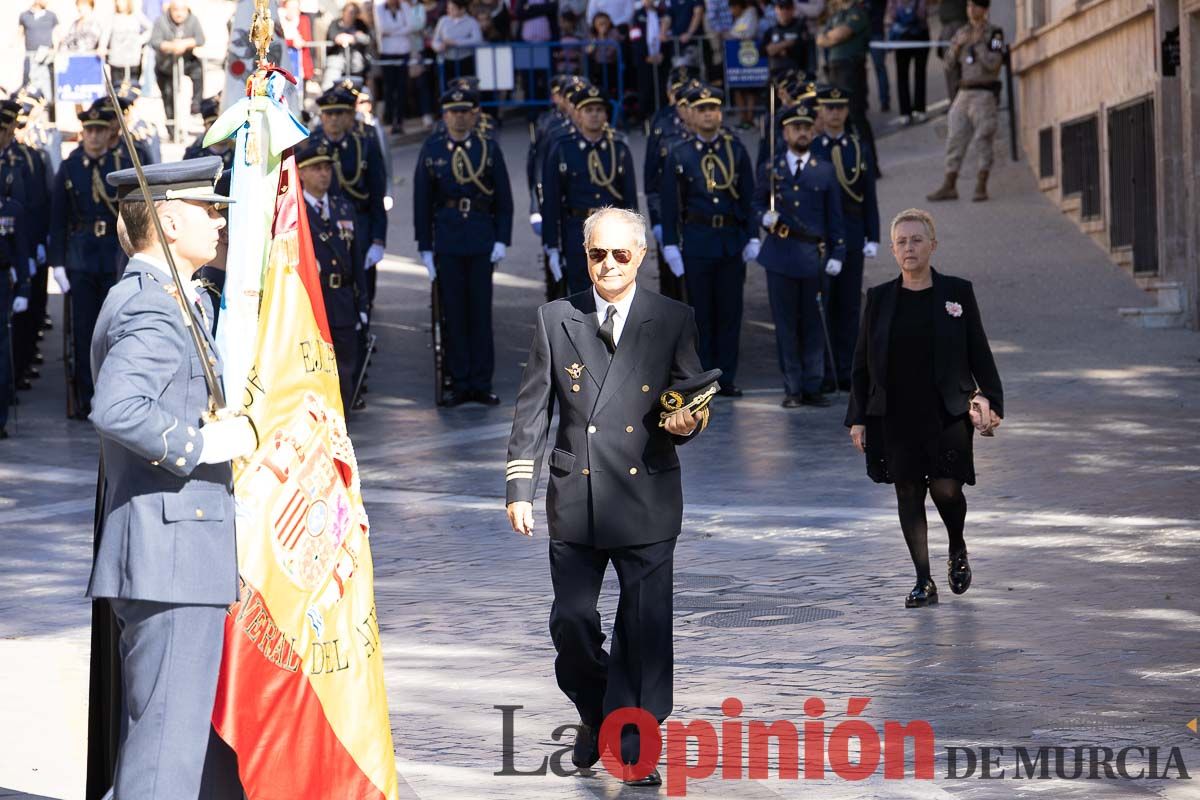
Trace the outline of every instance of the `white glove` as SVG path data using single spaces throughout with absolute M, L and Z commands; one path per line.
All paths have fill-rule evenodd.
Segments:
M 842 262 L 836 259 L 829 259 L 826 264 L 825 269 L 826 274 L 833 277 L 839 275 L 842 269 Z
M 863 249 L 863 255 L 867 258 L 876 258 L 878 253 L 878 243 L 874 242 L 865 242 Z
M 663 242 L 663 233 L 662 224 L 652 226 L 652 231 L 653 235 L 659 246 L 661 249 Z
M 35 277 L 37 269 L 36 262 L 34 258 L 28 258 L 28 273 L 31 277 Z
M 500 262 L 506 257 L 506 245 L 502 242 L 497 241 L 494 244 L 491 254 L 490 259 L 493 264 Z
M 369 317 L 366 311 L 359 311 L 359 318 L 363 326 L 369 325 Z
M 257 447 L 257 437 L 248 417 L 239 415 L 211 422 L 203 426 L 200 431 L 203 440 L 198 463 L 209 464 L 218 464 L 250 456 Z
M 14 315 L 23 313 L 27 311 L 29 306 L 28 298 L 21 296 L 17 296 L 13 298 L 12 311 Z
M 364 265 L 365 269 L 370 269 L 380 262 L 384 256 L 384 249 L 383 245 L 374 242 L 369 248 L 366 254 Z
M 742 252 L 742 260 L 747 263 L 755 260 L 760 252 L 761 246 L 761 241 L 757 238 L 752 238 L 746 244 Z
M 46 250 L 44 244 L 38 244 L 36 248 L 36 260 L 38 264 L 44 264 L 46 261 Z
M 63 294 L 70 292 L 70 285 L 65 268 L 60 266 L 57 266 L 52 269 L 54 279 Z
M 556 248 L 552 248 L 547 251 L 547 256 L 548 266 L 556 282 L 562 280 L 563 276 L 560 251 Z
M 773 210 L 769 210 L 762 215 L 762 227 L 768 231 L 773 229 L 779 220 L 779 213 Z
M 541 237 L 542 225 L 542 215 L 539 213 L 534 213 L 530 215 L 529 219 L 533 232 L 537 237 Z
M 423 263 L 426 268 L 431 282 L 436 279 L 436 270 L 434 262 L 434 255 L 432 251 L 421 251 L 420 256 Z
M 671 272 L 677 277 L 682 277 L 684 273 L 684 265 L 681 252 L 678 246 L 674 245 L 664 246 L 662 253 L 664 259 L 667 263 Z

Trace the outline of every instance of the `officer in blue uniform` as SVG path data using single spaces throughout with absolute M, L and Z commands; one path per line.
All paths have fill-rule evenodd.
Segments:
M 682 273 L 686 282 L 688 302 L 693 307 L 699 334 L 699 351 L 703 368 L 722 370 L 720 395 L 735 397 L 743 395 L 736 382 L 746 264 L 758 253 L 758 220 L 751 207 L 754 186 L 753 169 L 747 150 L 736 135 L 722 129 L 723 91 L 704 86 L 690 103 L 695 134 L 689 141 L 674 145 L 665 159 L 661 198 L 663 257 L 675 273 Z
M 565 274 L 568 294 L 574 294 L 590 287 L 583 237 L 583 221 L 598 208 L 609 206 L 637 211 L 637 192 L 635 168 L 629 147 L 624 138 L 608 126 L 608 102 L 596 86 L 587 85 L 577 89 L 570 98 L 576 117 L 576 132 L 557 139 L 543 166 L 543 242 L 552 272 Z
M 660 245 L 662 236 L 659 190 L 663 167 L 671 140 L 684 134 L 687 128 L 684 122 L 681 108 L 686 102 L 684 89 L 693 76 L 691 67 L 682 66 L 673 68 L 669 76 L 666 90 L 667 104 L 657 110 L 650 122 L 650 129 L 647 137 L 643 168 L 643 184 L 645 189 L 648 215 L 652 229 Z
M 16 328 L 16 320 L 32 317 L 29 309 L 30 275 L 33 257 L 27 236 L 29 227 L 25 208 L 19 200 L 8 193 L 13 185 L 14 171 L 6 161 L 0 163 L 0 439 L 8 438 L 6 427 L 16 379 L 22 377 L 20 373 L 14 374 L 14 343 L 10 338 L 10 321 Z M 0 114 L 8 114 L 8 100 L 0 108 Z
M 110 105 L 98 102 L 81 114 L 82 142 L 63 162 L 56 176 L 52 195 L 48 257 L 55 279 L 64 293 L 70 292 L 71 318 L 75 357 L 76 419 L 86 419 L 93 391 L 89 354 L 93 329 L 103 301 L 126 263 L 116 235 L 117 199 L 104 182 L 108 173 L 129 167 L 130 161 L 123 148 L 110 149 L 110 130 L 116 114 Z
M 315 257 L 318 264 L 326 314 L 329 324 L 338 367 L 340 389 L 344 408 L 351 409 L 360 343 L 358 333 L 367 322 L 367 287 L 366 272 L 362 262 L 354 257 L 356 228 L 354 209 L 344 197 L 332 191 L 334 153 L 322 137 L 311 137 L 297 148 L 296 159 L 301 181 Z M 362 398 L 355 409 L 366 408 Z
M 492 274 L 512 240 L 513 202 L 509 178 L 501 149 L 496 142 L 474 130 L 478 94 L 454 88 L 441 97 L 445 134 L 434 133 L 426 140 L 419 155 L 413 181 L 414 236 L 431 280 L 437 279 L 445 323 L 447 367 L 454 386 L 443 398 L 445 405 L 453 406 L 469 401 L 498 406 L 500 400 L 492 391 L 494 356 L 492 325 Z
M 830 401 L 821 391 L 825 345 L 818 301 L 824 274 L 839 272 L 847 254 L 841 204 L 841 190 L 832 166 L 810 152 L 814 117 L 812 106 L 799 104 L 789 109 L 782 119 L 786 151 L 777 152 L 774 162 L 764 165 L 758 176 L 753 204 L 755 213 L 761 216 L 762 227 L 768 232 L 756 259 L 766 271 L 769 300 L 775 324 L 778 354 L 785 385 L 784 408 L 794 408 L 801 405 L 828 406 Z
M 220 97 L 216 96 L 202 100 L 200 104 L 200 111 L 206 131 L 198 136 L 184 151 L 184 159 L 189 159 L 212 155 L 219 156 L 222 160 L 224 169 L 232 169 L 236 148 L 236 139 L 231 137 L 214 143 L 206 147 L 203 143 L 207 130 L 220 115 Z
M 377 138 L 358 128 L 355 116 L 356 100 L 352 92 L 340 86 L 335 86 L 319 97 L 316 103 L 320 109 L 321 123 L 312 135 L 324 137 L 335 157 L 333 164 L 335 184 L 355 209 L 356 259 L 362 261 L 368 273 L 368 311 L 374 303 L 375 265 L 383 258 L 387 232 L 387 217 L 384 201 L 386 194 L 386 172 Z
M 141 89 L 136 85 L 126 82 L 117 87 L 116 92 L 120 110 L 125 116 L 126 124 L 138 148 L 144 164 L 161 163 L 161 140 L 157 129 L 136 113 L 137 104 L 141 97 Z M 116 144 L 122 141 L 119 123 L 114 130 Z
M 839 272 L 831 273 L 825 294 L 826 315 L 835 363 L 832 370 L 826 374 L 824 389 L 849 391 L 852 361 L 858 334 L 865 257 L 876 257 L 880 235 L 880 218 L 877 199 L 874 156 L 868 144 L 846 128 L 849 106 L 848 93 L 837 87 L 821 87 L 818 92 L 818 112 L 822 121 L 822 131 L 810 145 L 813 155 L 832 165 L 840 187 L 846 242 L 846 257 Z
M 33 149 L 16 140 L 15 135 L 22 107 L 18 101 L 12 98 L 0 101 L 0 196 L 11 200 L 21 213 L 14 212 L 22 221 L 21 237 L 26 244 L 30 255 L 41 254 L 44 263 L 45 250 L 43 245 L 49 213 L 44 160 Z M 11 356 L 8 348 L 0 349 L 0 358 L 10 359 L 4 368 L 11 373 L 13 387 L 28 390 L 40 372 L 34 362 L 37 352 L 38 332 L 44 313 L 44 302 L 40 307 L 34 302 L 33 287 L 39 275 L 35 259 L 11 264 L 13 282 L 26 288 L 21 304 L 26 310 L 11 316 L 11 331 L 5 333 L 11 343 Z M 40 275 L 44 283 L 44 268 Z
M 550 107 L 543 111 L 532 124 L 530 130 L 530 144 L 526 159 L 526 177 L 530 198 L 530 223 L 536 236 L 541 237 L 542 216 L 540 212 L 541 166 L 541 159 L 545 152 L 544 147 L 546 138 L 552 130 L 570 122 L 566 96 L 567 87 L 574 81 L 574 75 L 554 75 L 549 84 L 550 96 Z

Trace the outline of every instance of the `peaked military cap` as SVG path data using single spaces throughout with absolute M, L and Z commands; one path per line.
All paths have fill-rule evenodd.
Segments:
M 798 103 L 785 110 L 780 123 L 784 126 L 794 123 L 800 123 L 813 124 L 815 116 L 811 105 L 807 103 Z
M 335 159 L 333 153 L 328 143 L 320 136 L 311 136 L 296 146 L 295 155 L 297 167 L 301 168 L 320 163 L 331 162 Z
M 695 108 L 707 105 L 714 105 L 721 106 L 724 102 L 724 94 L 721 89 L 707 85 L 702 85 L 698 88 L 693 90 L 690 102 L 691 106 Z
M 7 125 L 16 122 L 23 109 L 21 103 L 11 98 L 0 101 L 0 125 Z
M 206 123 L 219 117 L 220 113 L 220 96 L 215 96 L 201 100 L 200 107 L 200 113 L 203 119 Z
M 702 427 L 707 425 L 707 407 L 711 399 L 719 389 L 718 381 L 722 374 L 721 369 L 713 369 L 687 378 L 672 385 L 660 395 L 660 404 L 664 410 L 660 414 L 660 428 L 669 416 L 679 410 L 686 410 L 694 415 L 705 412 L 701 422 Z
M 460 111 L 473 109 L 479 106 L 479 97 L 477 93 L 473 91 L 461 88 L 452 88 L 443 94 L 441 101 L 443 110 Z
M 570 102 L 577 108 L 582 108 L 589 105 L 598 104 L 605 105 L 607 101 L 598 88 L 592 85 L 585 84 L 577 87 L 570 96 Z
M 127 111 L 141 96 L 141 88 L 128 82 L 124 82 L 116 89 L 117 99 L 122 111 Z
M 465 91 L 478 92 L 480 85 L 479 77 L 469 75 L 467 76 L 460 76 L 452 79 L 447 83 L 448 89 L 459 89 Z
M 339 85 L 335 85 L 320 96 L 316 101 L 317 105 L 322 112 L 355 111 L 356 99 L 351 91 Z
M 688 83 L 697 74 L 694 68 L 686 65 L 681 65 L 673 68 L 670 73 L 669 78 L 669 85 L 672 91 L 676 91 Z
M 116 113 L 107 98 L 99 98 L 91 106 L 80 113 L 79 118 L 83 127 L 102 126 L 107 127 L 117 120 Z
M 817 87 L 816 95 L 819 105 L 824 106 L 840 106 L 849 104 L 849 92 L 836 86 L 821 85 Z
M 223 160 L 218 156 L 206 156 L 177 162 L 154 164 L 143 167 L 143 172 L 153 200 L 188 200 L 215 203 L 233 203 L 229 197 L 218 193 L 215 187 L 224 170 Z M 140 201 L 145 200 L 139 187 L 135 168 L 110 172 L 106 178 L 108 184 L 117 189 L 119 199 L 123 201 Z
M 346 76 L 339 81 L 335 86 L 349 92 L 356 97 L 364 90 L 365 86 L 364 81 L 361 77 L 355 76 Z

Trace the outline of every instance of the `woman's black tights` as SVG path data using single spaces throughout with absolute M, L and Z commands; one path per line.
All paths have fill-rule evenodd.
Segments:
M 907 481 L 897 481 L 895 485 L 901 526 L 917 575 L 917 582 L 922 583 L 931 578 L 929 558 L 927 522 L 925 508 L 926 486 L 925 482 Z M 966 551 L 963 535 L 967 508 L 962 482 L 952 479 L 934 479 L 928 483 L 928 490 L 949 533 L 949 551 L 952 556 Z

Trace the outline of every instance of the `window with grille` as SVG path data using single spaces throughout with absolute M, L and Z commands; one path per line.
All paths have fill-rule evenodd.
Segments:
M 1064 196 L 1079 195 L 1081 203 L 1080 208 L 1081 217 L 1085 219 L 1099 218 L 1102 214 L 1100 183 L 1098 120 L 1095 115 L 1062 125 L 1060 133 L 1060 155 L 1062 167 L 1062 191 Z
M 1051 178 L 1055 176 L 1054 153 L 1054 128 L 1045 128 L 1040 130 L 1038 135 L 1039 157 L 1039 177 L 1044 178 Z
M 1132 247 L 1134 272 L 1157 272 L 1157 249 L 1155 127 L 1152 99 L 1148 98 L 1131 105 L 1111 110 L 1108 115 L 1110 183 L 1110 245 L 1114 247 Z

